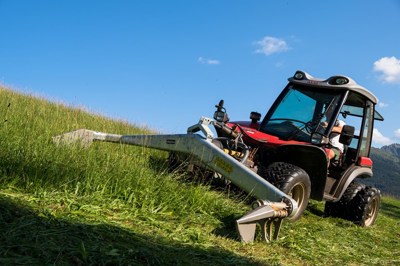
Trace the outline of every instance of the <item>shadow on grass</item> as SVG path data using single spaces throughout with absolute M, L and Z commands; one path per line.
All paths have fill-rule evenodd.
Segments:
M 229 215 L 220 219 L 222 223 L 219 228 L 214 229 L 212 233 L 218 236 L 219 236 L 233 240 L 238 241 L 238 233 L 236 229 L 235 223 L 234 221 L 241 217 L 237 217 L 234 215 Z
M 400 219 L 400 208 L 397 206 L 388 202 L 384 201 L 382 202 L 381 203 L 381 212 L 386 215 L 393 218 L 398 219 Z
M 49 264 L 60 265 L 258 265 L 255 261 L 242 257 L 216 247 L 209 248 L 197 247 L 179 243 L 174 240 L 139 234 L 115 226 L 103 224 L 95 225 L 76 223 L 41 213 L 37 214 L 31 209 L 7 197 L 0 195 L 0 265 L 45 265 Z
M 321 210 L 321 204 L 318 202 L 316 202 L 310 201 L 307 207 L 307 210 L 313 214 L 317 216 L 323 217 L 324 216 L 324 212 L 322 208 Z
M 27 186 L 25 178 L 29 179 L 32 182 L 43 181 L 50 185 L 57 187 L 70 181 L 71 177 L 79 177 L 84 175 L 86 169 L 79 167 L 79 163 L 74 158 L 70 159 L 69 158 L 64 160 L 47 156 L 34 156 L 27 154 L 25 154 L 23 150 L 18 152 L 11 150 L 7 154 L 0 154 L 0 181 L 12 180 L 11 182 L 19 181 L 22 186 Z M 4 153 L 8 152 L 5 149 Z

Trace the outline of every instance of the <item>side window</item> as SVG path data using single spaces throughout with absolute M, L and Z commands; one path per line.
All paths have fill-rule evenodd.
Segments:
M 344 121 L 346 125 L 352 126 L 356 129 L 355 130 L 354 136 L 350 145 L 349 146 L 350 148 L 357 149 L 360 137 L 360 136 L 362 125 L 363 108 L 354 106 L 346 105 L 345 104 L 342 108 L 339 116 L 338 119 Z
M 360 140 L 361 142 L 359 156 L 369 157 L 371 139 L 373 127 L 372 122 L 373 124 L 373 114 L 374 110 L 373 105 L 372 103 L 368 101 L 365 108 L 365 121 L 363 126 L 362 135 Z
M 343 117 L 346 124 L 355 127 L 355 135 L 349 147 L 355 149 L 359 148 L 358 156 L 368 157 L 369 156 L 373 127 L 374 107 L 373 103 L 357 94 L 350 94 L 345 104 L 342 108 L 340 112 Z

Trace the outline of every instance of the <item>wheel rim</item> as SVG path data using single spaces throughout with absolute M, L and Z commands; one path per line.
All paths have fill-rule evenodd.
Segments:
M 376 197 L 372 199 L 370 204 L 369 204 L 367 209 L 366 212 L 366 216 L 365 223 L 364 223 L 366 227 L 372 225 L 374 222 L 376 218 L 378 208 L 379 204 L 379 202 L 377 198 Z
M 295 184 L 293 188 L 292 188 L 288 194 L 291 197 L 297 202 L 298 206 L 299 209 L 302 204 L 303 204 L 305 196 L 305 187 L 303 183 L 299 183 Z

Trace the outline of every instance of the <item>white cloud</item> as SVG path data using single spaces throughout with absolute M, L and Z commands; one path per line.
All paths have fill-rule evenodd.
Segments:
M 211 59 L 200 57 L 198 58 L 198 62 L 202 64 L 213 65 L 219 65 L 220 63 L 220 61 L 219 60 Z
M 388 104 L 381 102 L 379 102 L 378 105 L 379 108 L 383 108 L 388 107 Z
M 391 83 L 400 83 L 400 59 L 395 58 L 397 57 L 391 56 L 393 57 L 384 57 L 375 62 L 374 63 L 374 71 L 378 72 L 382 72 L 380 77 L 384 82 Z
M 395 136 L 398 138 L 400 138 L 400 129 L 397 129 L 395 132 Z
M 389 138 L 384 136 L 378 129 L 374 128 L 373 133 L 373 141 L 378 144 L 383 145 L 388 145 L 394 142 Z
M 255 42 L 256 43 L 254 44 L 258 46 L 258 49 L 254 52 L 263 54 L 267 56 L 271 55 L 272 54 L 287 51 L 289 48 L 285 40 L 269 36 L 265 36 L 262 40 Z

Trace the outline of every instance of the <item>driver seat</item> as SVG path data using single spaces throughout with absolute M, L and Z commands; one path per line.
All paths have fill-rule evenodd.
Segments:
M 330 165 L 336 168 L 342 168 L 343 165 L 346 160 L 347 150 L 348 152 L 348 147 L 350 144 L 354 136 L 355 128 L 355 127 L 347 125 L 344 125 L 342 129 L 342 131 L 340 135 L 339 142 L 343 144 L 344 145 L 344 149 L 340 156 L 338 160 L 331 161 Z

